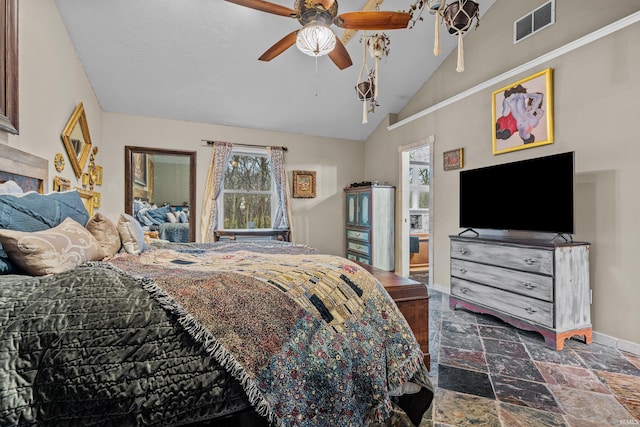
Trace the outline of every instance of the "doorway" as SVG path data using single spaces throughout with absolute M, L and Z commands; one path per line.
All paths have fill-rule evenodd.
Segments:
M 400 181 L 401 231 L 399 264 L 396 268 L 400 270 L 402 276 L 413 278 L 431 286 L 433 276 L 429 270 L 433 263 L 432 243 L 433 223 L 430 213 L 433 212 L 433 200 L 430 190 L 433 184 L 433 145 L 434 137 L 432 136 L 427 139 L 405 146 L 400 147 Z

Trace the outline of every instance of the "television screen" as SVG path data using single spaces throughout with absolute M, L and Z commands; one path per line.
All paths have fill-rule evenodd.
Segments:
M 574 234 L 574 152 L 559 154 L 470 170 L 460 171 L 460 228 L 483 229 L 517 230 Z

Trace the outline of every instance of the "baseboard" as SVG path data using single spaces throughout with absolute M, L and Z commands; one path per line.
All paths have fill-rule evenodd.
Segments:
M 629 353 L 640 356 L 640 344 L 616 338 L 599 332 L 593 331 L 592 336 L 593 342 L 620 350 Z M 446 295 L 450 295 L 450 288 L 438 284 L 434 284 L 429 287 Z
M 640 344 L 627 341 L 613 337 L 607 335 L 599 332 L 593 331 L 593 336 L 592 334 L 593 341 L 599 344 L 615 348 L 622 351 L 636 355 L 640 356 Z

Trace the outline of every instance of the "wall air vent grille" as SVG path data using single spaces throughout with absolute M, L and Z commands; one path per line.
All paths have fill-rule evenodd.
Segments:
M 550 1 L 542 5 L 528 14 L 519 19 L 514 22 L 514 44 L 515 44 L 543 29 L 555 23 L 555 0 L 550 0 Z

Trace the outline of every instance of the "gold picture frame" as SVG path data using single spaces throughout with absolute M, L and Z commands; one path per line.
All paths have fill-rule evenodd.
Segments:
M 316 171 L 293 171 L 293 198 L 316 198 Z
M 69 179 L 58 176 L 54 176 L 53 189 L 54 192 L 58 192 L 67 191 L 71 190 L 71 183 Z
M 93 192 L 93 207 L 96 208 L 100 208 L 101 204 L 101 193 L 99 192 Z
M 103 168 L 102 166 L 98 166 L 96 165 L 94 171 L 95 169 L 95 171 L 94 183 L 97 185 L 102 185 L 103 179 Z
M 463 166 L 463 148 L 459 148 L 453 150 L 445 151 L 443 154 L 443 167 L 445 171 L 457 169 L 461 169 Z
M 83 170 L 87 161 L 92 145 L 87 121 L 82 101 L 76 107 L 61 135 L 63 142 L 75 174 L 77 178 L 81 178 Z
M 82 188 L 76 187 L 75 188 L 78 192 L 79 193 L 83 203 L 89 214 L 89 218 L 93 216 L 94 200 L 94 193 L 91 191 Z
M 492 122 L 493 130 L 492 135 L 494 155 L 550 144 L 554 143 L 553 122 L 553 102 L 552 69 L 548 68 L 530 76 L 492 92 Z

